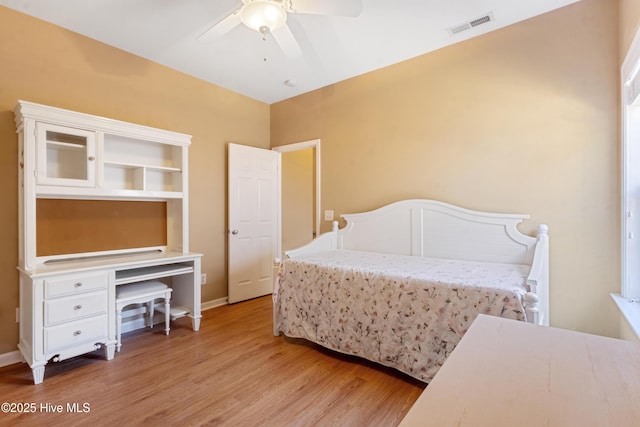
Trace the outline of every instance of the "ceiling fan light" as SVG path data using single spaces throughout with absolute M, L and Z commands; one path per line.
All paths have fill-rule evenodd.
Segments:
M 255 0 L 250 3 L 245 4 L 240 11 L 240 17 L 242 22 L 248 27 L 262 33 L 265 32 L 265 28 L 269 31 L 275 30 L 281 27 L 286 23 L 287 13 L 280 4 L 265 0 Z

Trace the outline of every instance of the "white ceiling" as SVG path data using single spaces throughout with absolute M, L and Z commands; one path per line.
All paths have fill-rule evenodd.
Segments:
M 219 37 L 195 39 L 202 33 L 241 6 L 241 0 L 0 0 L 0 4 L 199 78 L 266 103 L 272 103 L 423 54 L 434 50 L 532 17 L 572 3 L 579 0 L 362 0 L 362 13 L 356 18 L 303 14 L 289 14 L 287 24 L 304 52 L 296 58 L 286 57 L 270 34 L 264 42 L 260 34 L 242 25 Z M 495 20 L 452 36 L 447 29 L 490 13 L 494 15 Z M 295 86 L 285 85 L 286 80 L 295 81 Z

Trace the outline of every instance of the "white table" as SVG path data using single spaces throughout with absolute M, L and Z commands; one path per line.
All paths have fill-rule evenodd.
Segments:
M 640 344 L 560 329 L 540 326 L 484 315 L 480 315 L 401 423 L 401 427 L 418 426 L 519 426 L 591 426 L 604 427 L 640 426 Z

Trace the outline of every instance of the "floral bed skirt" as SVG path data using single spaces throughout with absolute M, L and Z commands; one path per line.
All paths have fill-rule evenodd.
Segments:
M 530 267 L 523 265 L 471 262 L 344 250 L 338 250 L 285 260 L 279 272 L 273 294 L 275 330 L 291 337 L 303 338 L 336 351 L 365 358 L 397 369 L 428 384 L 479 313 L 526 321 L 522 300 L 526 291 L 525 283 Z

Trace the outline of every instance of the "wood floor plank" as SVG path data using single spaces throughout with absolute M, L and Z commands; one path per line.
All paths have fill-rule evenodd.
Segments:
M 127 426 L 148 424 L 194 426 L 396 426 L 425 388 L 424 384 L 396 371 L 360 359 L 338 354 L 301 340 L 273 336 L 271 296 L 204 311 L 200 332 L 193 332 L 187 318 L 173 322 L 170 336 L 165 336 L 161 327 L 124 334 L 122 351 L 111 361 L 106 361 L 100 351 L 61 362 L 48 364 L 43 384 L 33 385 L 30 368 L 24 363 L 0 368 L 0 400 L 18 405 L 34 404 L 36 413 L 1 413 L 0 422 L 14 426 L 51 425 L 79 426 L 94 425 Z M 74 404 L 87 413 L 68 412 Z M 61 405 L 62 413 L 51 412 Z

